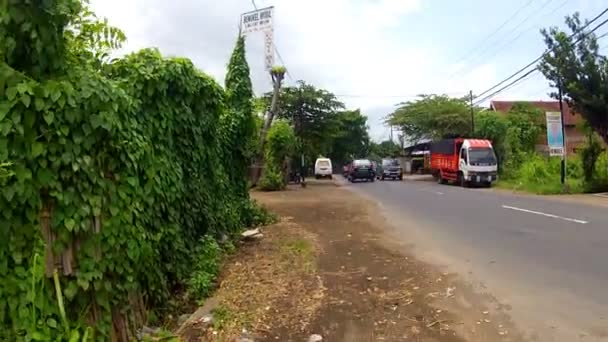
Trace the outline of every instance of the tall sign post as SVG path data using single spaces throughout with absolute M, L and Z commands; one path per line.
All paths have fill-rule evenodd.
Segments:
M 567 146 L 565 130 L 564 121 L 563 97 L 563 93 L 561 79 L 558 79 L 558 92 L 559 106 L 561 122 L 561 127 L 563 146 L 563 151 L 561 163 L 561 180 L 562 186 L 564 186 L 566 177 L 566 166 Z
M 245 35 L 256 32 L 262 32 L 264 35 L 264 51 L 265 55 L 264 58 L 266 71 L 270 71 L 274 64 L 273 20 L 274 10 L 272 6 L 241 14 L 240 28 L 241 34 Z
M 549 155 L 552 157 L 556 156 L 562 158 L 561 173 L 561 180 L 562 184 L 565 184 L 565 144 L 563 123 L 562 116 L 562 112 L 546 112 L 547 140 L 549 151 Z

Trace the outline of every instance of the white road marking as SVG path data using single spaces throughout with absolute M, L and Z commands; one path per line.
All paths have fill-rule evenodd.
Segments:
M 582 224 L 586 224 L 589 222 L 587 221 L 564 217 L 552 214 L 535 211 L 530 210 L 511 206 L 503 205 L 502 206 L 503 208 L 518 211 L 549 217 L 577 223 Z
M 608 193 L 599 193 L 595 194 L 592 195 L 599 197 L 608 198 Z
M 444 193 L 443 192 L 435 191 L 434 193 L 438 195 L 444 195 Z

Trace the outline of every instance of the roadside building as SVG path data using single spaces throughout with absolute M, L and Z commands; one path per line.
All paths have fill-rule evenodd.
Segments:
M 430 147 L 431 139 L 424 139 L 414 143 L 410 143 L 403 148 L 404 155 L 402 163 L 404 169 L 404 173 L 411 174 L 423 174 L 430 173 Z
M 575 153 L 581 149 L 584 144 L 586 139 L 584 131 L 581 126 L 583 120 L 581 116 L 577 113 L 565 102 L 563 102 L 565 135 L 566 141 L 566 149 L 568 154 Z M 490 105 L 490 109 L 498 112 L 507 113 L 516 103 L 525 103 L 533 106 L 544 112 L 559 112 L 559 101 L 491 101 Z M 538 152 L 548 153 L 547 139 L 545 130 L 540 135 L 536 148 Z

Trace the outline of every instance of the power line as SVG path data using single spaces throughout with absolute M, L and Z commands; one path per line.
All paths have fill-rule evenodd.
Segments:
M 273 40 L 273 47 L 276 54 L 279 60 L 284 67 L 286 66 L 286 65 L 278 49 Z M 293 81 L 293 79 L 289 71 L 290 70 L 286 68 L 286 73 L 289 79 Z M 258 10 L 258 8 L 255 2 L 255 0 L 251 0 L 253 6 L 255 10 Z
M 479 62 L 495 56 L 505 48 L 520 38 L 521 36 L 532 28 L 523 31 L 513 38 L 505 43 L 504 42 L 508 37 L 517 32 L 519 28 L 532 18 L 543 12 L 546 7 L 552 0 L 546 0 L 537 10 L 530 13 L 509 31 L 499 39 L 495 40 L 487 49 L 476 56 L 475 55 L 471 61 L 480 64 Z M 454 77 L 459 75 L 463 76 L 468 74 L 475 70 L 474 66 L 471 70 L 461 70 L 455 73 Z M 560 8 L 564 6 L 567 1 L 566 0 L 551 12 L 551 14 L 558 10 Z
M 528 77 L 530 77 L 533 73 L 539 71 L 537 70 L 539 69 L 535 68 L 530 70 L 526 73 L 505 86 L 494 92 L 484 97 L 480 100 L 477 100 L 478 96 L 476 99 L 473 105 L 475 106 L 480 104 L 489 99 L 495 95 L 508 89 L 516 85 L 517 83 L 525 81 Z
M 529 32 L 534 29 L 539 28 L 535 24 L 520 32 L 510 40 L 501 44 L 497 45 L 493 52 L 486 56 L 485 52 L 478 57 L 484 56 L 486 61 L 491 61 L 493 57 L 494 57 L 508 47 L 521 38 L 525 34 Z M 567 4 L 569 0 L 565 0 L 552 10 L 548 15 L 552 15 Z M 530 18 L 529 16 L 516 27 L 518 27 Z M 475 68 L 472 69 L 472 70 L 461 75 L 466 75 L 472 72 Z M 516 29 L 512 31 L 512 32 L 516 32 Z
M 516 72 L 502 81 L 481 93 L 475 98 L 478 98 L 488 93 L 514 78 L 518 75 L 523 72 L 531 66 L 538 62 L 550 52 L 553 50 L 551 49 L 547 49 L 537 58 L 527 65 L 520 69 Z M 571 39 L 576 35 L 583 31 L 592 24 L 608 12 L 608 8 L 607 8 L 590 21 L 583 26 L 580 30 L 571 34 L 568 38 Z M 608 22 L 608 19 L 597 26 L 586 35 L 590 34 Z M 578 43 L 582 38 L 581 36 L 573 45 L 579 44 Z
M 468 60 L 471 56 L 471 51 L 474 51 L 483 46 L 483 44 L 491 38 L 496 34 L 506 25 L 517 16 L 520 12 L 531 4 L 533 0 L 528 0 L 524 5 L 519 8 L 505 21 L 500 25 L 492 32 L 488 35 L 483 38 L 481 42 L 471 49 L 464 55 L 458 59 L 460 61 L 456 64 L 462 63 Z M 454 75 L 450 76 L 451 79 Z M 457 70 L 455 74 L 459 71 Z
M 451 96 L 449 95 L 460 96 L 464 96 L 465 94 L 461 92 L 420 92 L 422 93 L 412 94 L 395 95 L 391 94 L 387 95 L 375 94 L 339 94 L 333 95 L 337 97 L 356 98 L 411 98 L 420 97 L 420 96 L 433 94 L 444 95 Z
M 503 84 L 512 79 L 519 74 L 527 69 L 527 68 L 541 60 L 544 56 L 554 49 L 548 49 L 536 59 L 532 62 L 509 77 L 491 88 L 478 95 L 475 99 L 475 105 L 481 103 L 499 93 L 510 88 L 519 82 L 521 82 L 538 70 L 538 67 L 535 67 L 516 79 L 505 86 L 495 91 L 479 100 L 480 97 L 488 93 Z M 585 25 L 579 30 L 570 35 L 569 39 L 573 38 L 577 34 L 583 31 L 594 22 L 608 12 L 608 7 L 605 10 Z M 601 27 L 607 23 L 608 23 L 608 18 L 595 27 L 590 31 L 575 41 L 573 44 L 575 46 L 585 37 L 594 32 Z

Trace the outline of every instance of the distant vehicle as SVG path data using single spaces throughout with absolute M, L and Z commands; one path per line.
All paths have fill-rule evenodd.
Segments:
M 445 139 L 431 144 L 431 167 L 433 175 L 439 183 L 444 184 L 451 181 L 466 187 L 473 184 L 487 186 L 491 186 L 493 182 L 497 180 L 497 159 L 490 140 L 480 139 L 460 139 Z
M 377 173 L 382 181 L 389 178 L 394 180 L 396 179 L 403 180 L 403 170 L 400 164 L 399 160 L 392 158 L 386 158 L 382 159 L 381 166 L 381 170 Z
M 376 176 L 374 171 L 373 166 L 371 161 L 367 159 L 359 159 L 353 161 L 349 169 L 348 180 L 352 182 L 360 179 L 364 179 L 368 181 L 374 182 Z
M 327 158 L 318 158 L 315 163 L 314 173 L 316 179 L 325 178 L 333 179 L 332 178 L 332 167 L 331 160 Z

